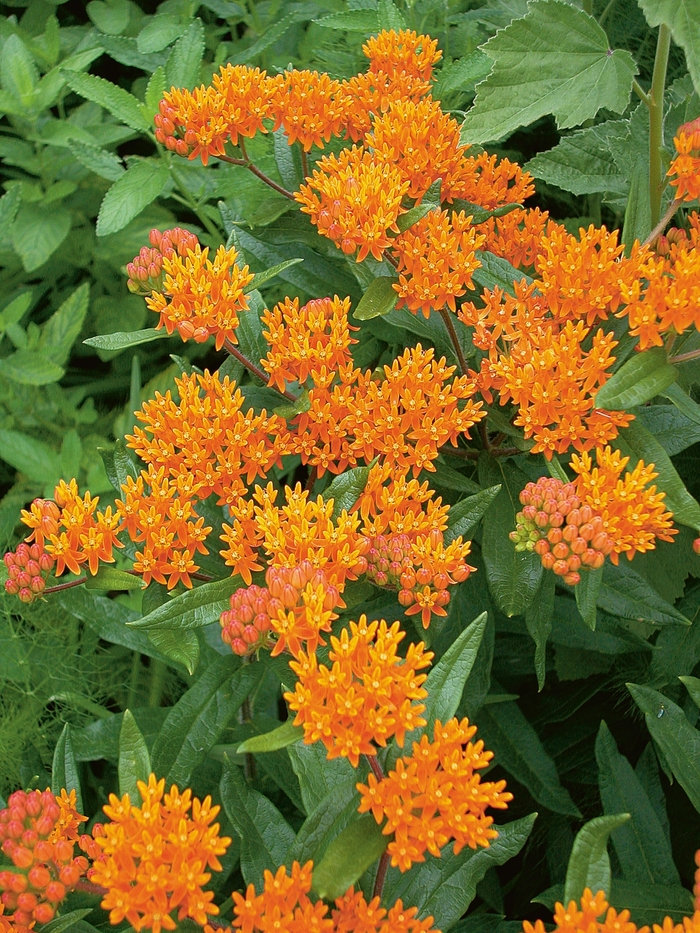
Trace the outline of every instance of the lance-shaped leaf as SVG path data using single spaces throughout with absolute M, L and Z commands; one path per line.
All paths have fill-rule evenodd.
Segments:
M 215 621 L 229 606 L 229 598 L 242 584 L 242 579 L 236 575 L 225 579 L 210 582 L 194 588 L 168 601 L 143 617 L 127 624 L 137 628 L 168 629 L 189 629 L 201 627 Z
M 238 746 L 237 753 L 262 753 L 275 751 L 286 747 L 303 738 L 304 731 L 301 726 L 295 726 L 291 719 L 271 731 L 248 739 Z
M 343 511 L 349 512 L 363 493 L 369 477 L 371 466 L 353 468 L 335 477 L 331 484 L 324 492 L 324 498 L 327 502 L 331 497 L 334 501 L 333 516 L 336 520 Z
M 85 585 L 87 589 L 95 589 L 108 591 L 115 590 L 130 590 L 143 588 L 143 579 L 138 576 L 117 569 L 113 567 L 101 565 L 98 570 L 98 573 L 94 576 L 88 575 Z
M 70 726 L 66 723 L 55 747 L 51 774 L 52 782 L 52 793 L 59 796 L 63 788 L 67 791 L 76 790 L 76 805 L 78 812 L 83 813 L 83 805 L 78 767 L 74 753 L 72 744 Z
M 94 336 L 83 341 L 86 345 L 100 349 L 114 351 L 136 346 L 169 337 L 164 329 L 147 328 L 142 330 L 129 332 L 115 332 L 111 334 Z
M 599 891 L 610 892 L 611 873 L 610 862 L 607 850 L 608 839 L 612 831 L 630 819 L 629 813 L 623 813 L 595 818 L 584 825 L 575 838 L 567 869 L 564 891 L 564 903 L 568 904 L 572 899 L 578 903 L 586 887 L 595 892 Z
M 690 420 L 696 424 L 700 425 L 700 405 L 693 401 L 690 397 L 677 383 L 673 383 L 659 394 L 670 400 L 677 409 Z
M 378 276 L 371 283 L 364 293 L 353 313 L 353 317 L 357 320 L 363 321 L 386 315 L 393 310 L 398 300 L 398 293 L 393 287 L 399 280 L 388 276 Z
M 169 172 L 165 165 L 152 159 L 144 159 L 133 163 L 128 169 L 107 191 L 101 205 L 96 227 L 97 236 L 106 236 L 122 229 L 162 193 L 169 179 Z
M 598 599 L 603 581 L 603 567 L 596 570 L 584 570 L 579 583 L 575 587 L 575 595 L 577 607 L 586 625 L 593 631 L 596 627 Z
M 144 738 L 132 713 L 127 709 L 124 714 L 119 737 L 119 751 L 118 764 L 119 792 L 121 796 L 128 793 L 132 804 L 138 805 L 139 795 L 137 781 L 147 782 L 151 771 L 150 756 Z
M 448 518 L 448 527 L 444 535 L 445 544 L 448 544 L 460 535 L 465 539 L 469 539 L 495 499 L 501 489 L 501 484 L 497 484 L 465 499 L 450 507 Z
M 303 258 L 293 258 L 295 259 L 286 260 L 273 266 L 270 268 L 255 274 L 253 280 L 245 290 L 245 293 L 249 293 L 259 288 L 278 275 L 286 269 L 303 262 Z
M 691 698 L 696 705 L 696 706 L 700 707 L 700 679 L 690 676 L 680 676 L 679 679 L 683 682 L 687 689 Z
M 654 348 L 640 353 L 636 353 L 622 365 L 596 394 L 595 404 L 598 409 L 623 410 L 645 403 L 666 389 L 676 380 L 677 372 L 675 367 L 667 363 L 667 356 L 664 348 Z
M 328 846 L 349 824 L 357 819 L 358 795 L 356 788 L 357 778 L 354 776 L 349 780 L 336 786 L 316 807 L 305 820 L 286 856 L 286 863 L 289 867 L 295 860 L 302 864 L 311 859 L 319 865 Z
M 554 611 L 556 580 L 554 574 L 544 573 L 539 587 L 532 602 L 525 613 L 525 621 L 528 631 L 535 643 L 535 670 L 538 682 L 538 691 L 544 687 L 546 672 L 546 647 L 552 628 L 552 622 Z
M 382 834 L 382 830 L 371 814 L 366 814 L 346 827 L 333 841 L 328 847 L 321 861 L 313 870 L 312 889 L 323 899 L 332 900 L 343 895 L 383 853 L 389 842 L 389 837 Z

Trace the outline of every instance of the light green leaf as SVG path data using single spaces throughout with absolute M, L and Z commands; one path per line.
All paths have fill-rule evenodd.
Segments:
M 667 388 L 676 380 L 677 372 L 675 367 L 667 363 L 666 351 L 659 347 L 635 354 L 618 369 L 596 394 L 595 401 L 596 408 L 611 410 L 623 410 L 646 403 Z
M 139 160 L 131 165 L 127 171 L 113 184 L 104 197 L 97 220 L 96 230 L 97 236 L 106 236 L 122 229 L 147 206 L 161 194 L 169 179 L 168 169 L 164 164 L 151 160 Z
M 125 30 L 129 22 L 130 14 L 130 4 L 127 0 L 91 0 L 86 9 L 89 17 L 101 32 L 111 35 L 119 35 Z
M 72 222 L 72 216 L 69 210 L 60 206 L 54 206 L 49 210 L 39 204 L 29 203 L 22 206 L 12 227 L 12 241 L 13 247 L 19 256 L 26 271 L 31 272 L 42 266 L 58 248 L 68 235 Z
M 319 864 L 329 844 L 352 822 L 357 818 L 358 797 L 355 785 L 357 778 L 352 776 L 347 782 L 338 785 L 313 810 L 302 825 L 292 845 L 287 853 L 285 861 L 289 867 L 295 859 L 302 865 L 310 859 Z
M 394 30 L 398 31 L 406 28 L 406 22 L 403 15 L 392 0 L 379 0 L 377 7 L 378 19 L 378 23 L 381 30 Z
M 444 535 L 444 541 L 448 544 L 460 536 L 467 540 L 471 538 L 479 523 L 490 507 L 501 490 L 502 486 L 497 484 L 463 500 L 450 507 L 448 518 L 448 527 Z
M 325 747 L 320 741 L 309 745 L 301 743 L 290 745 L 287 751 L 293 769 L 299 781 L 304 808 L 307 813 L 312 813 L 319 803 L 340 786 L 357 779 L 355 770 L 346 758 L 327 759 Z
M 670 28 L 673 41 L 683 49 L 688 67 L 696 92 L 700 95 L 700 0 L 639 0 L 639 4 L 650 26 L 654 27 L 664 24 Z
M 534 177 L 578 195 L 613 191 L 617 194 L 624 194 L 627 187 L 626 179 L 622 176 L 610 150 L 607 146 L 608 135 L 619 134 L 622 121 L 610 121 L 578 131 L 561 139 L 557 146 L 545 152 L 539 153 L 524 166 Z
M 364 293 L 353 313 L 353 317 L 357 320 L 362 321 L 386 315 L 393 310 L 398 300 L 398 293 L 392 286 L 399 281 L 393 277 L 379 276 L 373 280 Z
M 22 293 L 15 298 L 4 307 L 0 313 L 0 336 L 4 333 L 5 329 L 11 325 L 19 322 L 30 306 L 32 302 L 33 292 L 30 290 Z
M 686 793 L 695 809 L 700 813 L 700 733 L 690 725 L 682 709 L 668 698 L 649 687 L 627 683 L 627 687 L 638 706 L 644 714 L 648 730 L 661 751 L 671 770 Z
M 0 360 L 0 373 L 9 379 L 24 385 L 30 385 L 39 386 L 54 383 L 60 380 L 64 374 L 65 370 L 38 350 L 19 350 L 9 356 Z
M 0 457 L 14 468 L 32 480 L 46 485 L 55 484 L 60 477 L 60 466 L 58 454 L 44 442 L 17 431 L 0 429 Z
M 131 590 L 144 588 L 143 583 L 143 579 L 137 575 L 130 574 L 112 567 L 101 565 L 96 576 L 88 575 L 85 584 L 86 588 L 106 591 L 119 590 Z
M 620 113 L 627 107 L 637 65 L 629 52 L 618 50 L 611 53 L 606 34 L 593 17 L 560 0 L 536 0 L 529 4 L 527 15 L 512 22 L 488 41 L 482 50 L 495 62 L 490 75 L 478 86 L 476 99 L 463 124 L 461 137 L 463 143 L 478 143 L 502 139 L 521 126 L 527 125 L 552 112 L 560 129 L 576 126 L 593 117 L 602 107 Z
M 313 868 L 312 888 L 318 896 L 328 900 L 334 900 L 345 893 L 383 853 L 389 842 L 389 838 L 382 834 L 382 830 L 371 814 L 366 814 L 348 825 L 333 841 L 328 847 L 320 863 Z
M 75 757 L 72 744 L 70 726 L 66 722 L 55 748 L 51 772 L 52 783 L 51 790 L 54 795 L 59 796 L 64 788 L 68 793 L 74 789 L 76 793 L 76 807 L 79 813 L 84 813 L 78 766 Z
M 232 576 L 223 579 L 205 583 L 175 597 L 138 620 L 129 623 L 132 627 L 151 629 L 176 629 L 180 631 L 200 627 L 217 620 L 222 612 L 229 607 L 229 598 L 242 584 L 242 579 L 238 576 Z
M 109 181 L 115 181 L 124 174 L 125 169 L 120 158 L 107 150 L 95 145 L 91 145 L 81 140 L 71 139 L 68 144 L 71 151 L 77 161 L 90 171 Z
M 199 82 L 200 68 L 204 52 L 204 28 L 201 20 L 195 19 L 186 31 L 173 47 L 165 66 L 165 77 L 166 87 L 186 88 L 192 90 Z
M 648 166 L 635 161 L 629 170 L 630 182 L 625 211 L 623 227 L 620 239 L 625 246 L 625 255 L 629 257 L 634 241 L 643 242 L 652 229 L 648 176 Z
M 610 833 L 631 818 L 627 813 L 599 817 L 587 822 L 577 834 L 568 864 L 564 892 L 564 903 L 568 904 L 572 900 L 579 902 L 585 888 L 590 888 L 594 893 L 602 889 L 606 894 L 610 892 L 611 874 L 609 857 L 607 851 L 607 844 Z
M 119 738 L 119 751 L 118 766 L 119 792 L 120 796 L 128 794 L 133 805 L 137 806 L 140 800 L 140 796 L 137 786 L 137 780 L 147 783 L 151 770 L 151 765 L 149 752 L 142 734 L 131 711 L 127 709 L 124 713 Z
M 248 739 L 238 746 L 237 754 L 271 752 L 283 748 L 303 738 L 304 732 L 302 726 L 295 726 L 291 719 L 271 731 Z
M 187 28 L 187 24 L 183 22 L 179 16 L 171 13 L 158 13 L 143 27 L 137 38 L 137 48 L 143 55 L 159 51 L 165 48 L 183 35 Z
M 159 66 L 152 74 L 147 86 L 144 103 L 147 110 L 151 118 L 158 112 L 160 102 L 166 89 L 165 86 L 165 74 L 163 66 Z
M 28 104 L 39 79 L 39 74 L 34 59 L 18 35 L 12 33 L 3 44 L 0 60 L 0 80 L 3 90 L 18 99 L 24 104 Z
M 92 337 L 82 341 L 86 345 L 100 349 L 112 351 L 119 350 L 151 342 L 155 340 L 166 339 L 168 335 L 165 329 L 158 330 L 152 328 L 130 332 L 120 332 Z
M 9 228 L 13 224 L 22 201 L 22 186 L 17 184 L 5 193 L 0 199 L 0 229 L 4 230 Z
M 43 326 L 39 344 L 39 348 L 47 357 L 60 366 L 64 366 L 68 360 L 71 349 L 82 328 L 88 308 L 89 294 L 89 283 L 86 282 L 74 291 L 62 304 Z
M 343 12 L 332 13 L 317 20 L 318 25 L 333 29 L 369 34 L 379 31 L 379 26 L 377 13 L 371 10 L 352 10 Z
M 252 281 L 245 291 L 249 293 L 263 285 L 286 269 L 303 262 L 303 258 L 294 258 L 280 263 L 260 273 L 256 273 Z
M 66 83 L 77 93 L 81 96 L 96 103 L 108 111 L 119 120 L 134 129 L 141 131 L 150 130 L 150 124 L 144 115 L 140 102 L 132 94 L 112 83 L 95 75 L 65 71 Z

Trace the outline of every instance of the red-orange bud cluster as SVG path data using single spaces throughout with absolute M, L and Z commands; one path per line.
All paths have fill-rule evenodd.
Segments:
M 37 790 L 29 792 L 17 791 L 10 796 L 7 807 L 0 812 L 0 841 L 3 854 L 14 864 L 14 870 L 6 868 L 0 871 L 0 900 L 17 930 L 25 930 L 37 923 L 44 924 L 53 919 L 57 907 L 88 868 L 88 861 L 84 856 L 73 857 L 74 844 L 62 830 L 63 809 L 50 789 L 41 792 Z
M 613 549 L 613 540 L 605 533 L 602 516 L 596 515 L 589 505 L 582 506 L 574 485 L 555 478 L 542 477 L 535 483 L 528 483 L 519 496 L 524 509 L 516 515 L 517 528 L 509 534 L 518 551 L 531 550 L 540 556 L 543 567 L 562 577 L 567 584 L 574 585 L 580 582 L 580 568 L 599 569 Z
M 20 600 L 25 603 L 31 603 L 40 597 L 46 587 L 46 580 L 53 569 L 55 562 L 54 558 L 45 551 L 42 539 L 41 543 L 36 541 L 30 545 L 25 542 L 20 543 L 14 552 L 7 552 L 3 557 L 8 573 L 8 578 L 5 582 L 5 590 L 10 595 L 17 595 Z M 54 503 L 45 503 L 52 506 L 56 508 Z
M 222 628 L 222 640 L 231 646 L 233 653 L 240 656 L 249 656 L 267 644 L 270 627 L 270 612 L 275 612 L 279 601 L 274 599 L 267 588 L 252 585 L 237 590 L 230 598 L 230 609 L 223 612 L 220 617 L 220 624 Z
M 700 536 L 693 541 L 693 549 L 696 554 L 700 555 Z
M 170 258 L 176 254 L 183 257 L 199 243 L 196 235 L 178 227 L 162 232 L 157 229 L 152 229 L 148 237 L 152 247 L 142 247 L 138 255 L 126 267 L 128 275 L 127 287 L 131 293 L 147 295 L 154 291 L 162 292 L 164 280 L 163 271 L 163 258 Z

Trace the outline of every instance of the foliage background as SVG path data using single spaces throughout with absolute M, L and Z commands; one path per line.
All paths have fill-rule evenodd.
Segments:
M 0 213 L 0 547 L 15 545 L 20 507 L 72 476 L 105 502 L 115 495 L 108 468 L 133 423 L 133 409 L 192 366 L 216 368 L 221 361 L 211 348 L 168 339 L 120 350 L 97 349 L 82 342 L 95 335 L 151 327 L 144 299 L 127 293 L 123 267 L 147 241 L 149 229 L 184 225 L 215 246 L 235 228 L 238 242 L 255 271 L 294 255 L 305 259 L 262 290 L 267 305 L 286 294 L 308 298 L 334 291 L 359 299 L 363 284 L 315 234 L 306 219 L 252 176 L 222 163 L 208 169 L 157 151 L 150 126 L 163 87 L 200 84 L 226 61 L 283 70 L 289 63 L 348 77 L 363 68 L 362 41 L 373 28 L 406 25 L 438 38 L 444 57 L 434 94 L 458 116 L 469 108 L 492 63 L 478 46 L 528 9 L 525 0 L 421 0 L 394 5 L 390 0 L 317 0 L 252 2 L 173 0 L 163 2 L 19 0 L 1 7 L 0 32 L 0 150 L 3 191 Z M 637 829 L 613 833 L 614 902 L 636 907 L 639 922 L 686 909 L 700 833 L 700 816 L 666 759 L 650 742 L 649 727 L 624 684 L 645 684 L 681 705 L 693 737 L 699 709 L 678 677 L 692 675 L 700 657 L 700 573 L 684 527 L 677 542 L 634 560 L 635 581 L 621 573 L 607 581 L 595 632 L 582 626 L 571 592 L 542 593 L 527 612 L 514 600 L 510 617 L 487 584 L 482 537 L 513 527 L 513 500 L 528 478 L 526 457 L 514 464 L 438 463 L 437 489 L 451 503 L 501 482 L 505 488 L 475 536 L 476 575 L 456 590 L 445 625 L 431 629 L 432 648 L 439 657 L 473 618 L 488 609 L 489 624 L 458 712 L 474 718 L 515 798 L 508 819 L 540 813 L 522 852 L 504 866 L 486 870 L 464 930 L 506 932 L 507 918 L 533 916 L 532 897 L 562 885 L 575 833 L 583 820 L 627 809 Z M 68 722 L 89 814 L 96 812 L 116 783 L 118 735 L 124 709 L 130 708 L 151 749 L 169 708 L 195 685 L 213 702 L 223 680 L 204 684 L 200 672 L 216 659 L 217 624 L 204 631 L 195 675 L 124 623 L 149 610 L 149 594 L 74 590 L 28 608 L 4 596 L 0 616 L 0 790 L 50 784 L 54 749 Z M 560 129 L 550 115 L 515 130 L 487 149 L 528 165 L 538 180 L 537 204 L 573 231 L 592 222 L 623 228 L 639 190 L 635 173 L 649 143 L 644 111 L 634 98 L 624 114 L 605 109 L 581 128 Z M 273 663 L 259 673 L 253 724 L 238 724 L 233 713 L 222 728 L 210 755 L 185 768 L 198 795 L 217 787 L 223 754 L 253 730 L 265 731 L 280 718 L 278 673 Z M 700 428 L 662 398 L 636 414 L 669 454 L 691 493 L 700 497 Z M 592 12 L 605 27 L 611 47 L 632 53 L 642 87 L 649 87 L 656 36 L 634 0 L 595 1 Z M 303 768 L 281 752 L 259 758 L 253 787 L 273 801 L 295 830 L 304 818 Z M 422 320 L 404 315 L 365 329 L 355 357 L 360 366 L 380 365 L 425 334 Z M 669 70 L 665 145 L 679 124 L 700 114 L 681 48 L 673 45 Z M 256 161 L 274 177 L 300 168 L 281 162 L 271 134 L 250 145 Z M 691 393 L 700 376 L 698 363 L 684 368 L 684 388 Z M 113 83 L 139 102 L 87 77 L 88 73 Z M 240 884 L 234 851 L 227 866 Z M 552 617 L 540 617 L 548 600 Z

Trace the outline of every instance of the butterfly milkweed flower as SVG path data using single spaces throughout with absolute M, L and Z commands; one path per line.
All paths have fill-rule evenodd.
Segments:
M 676 200 L 693 201 L 700 198 L 700 117 L 680 126 L 673 141 L 677 154 L 673 160 L 667 173 L 671 178 L 670 185 L 676 188 Z
M 277 83 L 272 94 L 272 112 L 275 122 L 274 129 L 284 128 L 289 146 L 298 141 L 306 153 L 314 146 L 323 149 L 326 142 L 339 133 L 346 117 L 345 100 L 341 83 L 325 74 L 313 71 L 290 69 L 279 76 Z
M 609 907 L 604 892 L 599 890 L 594 896 L 590 889 L 586 887 L 580 900 L 580 908 L 573 899 L 566 907 L 560 902 L 556 902 L 553 918 L 556 931 L 563 933 L 613 933 L 613 931 L 624 931 L 624 933 L 649 933 L 649 926 L 638 927 L 630 920 L 630 910 L 616 911 L 614 907 Z M 666 918 L 662 927 L 654 923 L 654 933 L 684 933 L 684 923 L 674 926 L 670 918 Z M 545 926 L 540 919 L 533 924 L 524 920 L 522 933 L 545 933 Z M 670 928 L 666 925 L 670 922 Z
M 328 667 L 319 661 L 315 654 L 302 652 L 289 664 L 299 678 L 294 692 L 284 694 L 290 708 L 297 713 L 294 723 L 304 727 L 304 741 L 308 744 L 321 740 L 328 751 L 328 758 L 345 757 L 357 768 L 360 754 L 376 755 L 378 745 L 383 747 L 393 735 L 402 746 L 405 734 L 426 722 L 419 716 L 425 706 L 420 702 L 428 693 L 422 686 L 428 675 L 417 673 L 429 664 L 433 656 L 422 643 L 409 645 L 405 659 L 397 654 L 398 646 L 405 636 L 397 621 L 389 627 L 384 620 L 369 622 L 363 614 L 337 637 L 332 636 Z
M 134 294 L 148 295 L 154 291 L 161 291 L 163 287 L 163 258 L 172 258 L 176 253 L 183 258 L 200 243 L 195 235 L 179 227 L 175 227 L 162 232 L 155 228 L 150 231 L 149 236 L 150 247 L 142 247 L 138 255 L 126 267 L 128 276 L 127 287 Z
M 111 821 L 103 825 L 103 834 L 96 839 L 103 856 L 94 863 L 91 881 L 108 889 L 100 905 L 110 913 L 110 922 L 117 925 L 125 919 L 137 930 L 150 929 L 155 933 L 176 929 L 175 911 L 179 921 L 187 917 L 202 925 L 206 924 L 209 916 L 218 914 L 219 910 L 212 902 L 215 893 L 203 889 L 212 874 L 206 868 L 222 871 L 218 856 L 225 854 L 231 839 L 219 836 L 219 824 L 213 822 L 220 808 L 212 805 L 210 796 L 201 802 L 187 789 L 180 794 L 175 784 L 166 794 L 164 778 L 158 781 L 152 773 L 147 784 L 139 781 L 137 785 L 142 799 L 142 806 L 133 805 L 127 793 L 120 799 L 112 794 L 104 810 Z
M 9 912 L 6 916 L 0 917 L 0 927 L 4 927 L 8 921 L 12 924 L 11 930 L 23 933 L 38 923 L 45 924 L 52 920 L 57 908 L 88 868 L 88 860 L 83 856 L 74 857 L 74 844 L 78 839 L 77 827 L 88 818 L 77 813 L 75 790 L 68 794 L 64 789 L 58 798 L 47 788 L 43 793 L 38 790 L 26 792 L 19 790 L 10 795 L 7 807 L 0 811 L 0 844 L 4 855 L 11 865 L 0 865 L 0 913 Z
M 369 69 L 370 73 L 383 73 L 393 78 L 399 75 L 409 75 L 422 81 L 428 82 L 432 80 L 433 67 L 442 57 L 442 53 L 437 47 L 437 41 L 426 35 L 419 34 L 412 30 L 383 30 L 375 36 L 369 38 L 362 47 L 363 52 L 370 61 Z
M 247 265 L 240 267 L 236 262 L 238 251 L 219 246 L 212 261 L 209 257 L 209 248 L 196 244 L 184 257 L 175 252 L 171 257 L 163 256 L 164 279 L 162 292 L 155 292 L 145 299 L 148 307 L 160 315 L 157 330 L 164 326 L 169 335 L 176 330 L 184 341 L 193 339 L 200 344 L 214 335 L 216 349 L 220 350 L 227 339 L 237 344 L 236 331 L 239 322 L 238 313 L 249 308 L 245 290 L 254 278 Z
M 485 812 L 488 806 L 505 810 L 513 795 L 504 790 L 506 781 L 482 782 L 476 771 L 489 765 L 494 753 L 484 750 L 483 741 L 470 742 L 477 730 L 466 718 L 460 721 L 455 718 L 443 724 L 438 720 L 434 723 L 432 743 L 426 734 L 413 744 L 412 754 L 397 760 L 396 769 L 380 780 L 369 773 L 367 785 L 357 784 L 361 797 L 360 812 L 371 812 L 379 825 L 385 820 L 383 834 L 394 836 L 387 848 L 392 865 L 405 872 L 414 864 L 425 860 L 425 851 L 440 858 L 441 849 L 453 839 L 455 855 L 466 845 L 473 849 L 487 846 L 499 834 L 492 826 L 493 818 Z
M 375 897 L 368 903 L 361 892 L 355 892 L 352 887 L 341 897 L 335 900 L 335 910 L 320 899 L 312 902 L 308 895 L 311 889 L 313 866 L 311 860 L 302 866 L 294 860 L 289 871 L 282 865 L 274 874 L 266 869 L 264 873 L 263 890 L 258 894 L 253 884 L 249 884 L 244 895 L 233 891 L 233 927 L 243 933 L 269 933 L 274 930 L 283 930 L 287 933 L 361 933 L 439 933 L 432 928 L 433 917 L 417 920 L 417 907 L 404 907 L 401 899 L 388 909 L 380 906 L 380 897 Z

